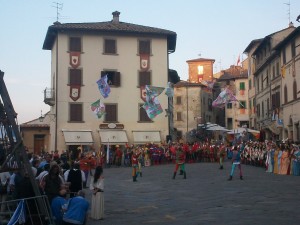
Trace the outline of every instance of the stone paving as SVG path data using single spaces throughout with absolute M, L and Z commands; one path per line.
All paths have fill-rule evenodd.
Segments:
M 258 224 L 267 225 L 300 224 L 300 176 L 288 176 L 266 173 L 263 168 L 242 165 L 245 180 L 240 180 L 237 167 L 232 181 L 227 181 L 231 166 L 229 162 L 225 162 L 223 170 L 218 170 L 218 163 L 200 163 L 186 164 L 187 178 L 183 180 L 183 176 L 177 175 L 175 180 L 171 179 L 173 174 L 174 164 L 147 167 L 143 167 L 143 177 L 138 177 L 138 182 L 132 182 L 131 168 L 104 168 L 105 182 L 105 219 L 98 221 L 88 218 L 87 225 L 101 225 L 170 224 L 178 225 L 235 224 Z M 90 201 L 91 194 L 87 189 L 87 197 Z

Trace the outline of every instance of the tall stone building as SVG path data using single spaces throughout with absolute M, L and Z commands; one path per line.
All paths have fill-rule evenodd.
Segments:
M 120 12 L 112 12 L 113 16 L 112 21 L 89 23 L 63 23 L 56 22 L 49 26 L 42 49 L 51 51 L 51 87 L 45 90 L 45 103 L 51 105 L 50 112 L 55 118 L 50 124 L 50 131 L 51 135 L 50 144 L 51 151 L 56 149 L 60 151 L 67 149 L 71 150 L 81 147 L 85 150 L 92 148 L 98 149 L 100 145 L 115 145 L 154 143 L 164 142 L 169 132 L 169 121 L 164 112 L 152 119 L 148 117 L 143 107 L 144 101 L 143 86 L 150 85 L 161 87 L 166 87 L 169 80 L 168 76 L 169 70 L 169 55 L 175 51 L 177 36 L 175 32 L 163 29 L 133 24 L 120 21 Z M 106 99 L 100 94 L 97 81 L 107 75 L 111 92 Z M 99 106 L 99 100 L 105 107 L 105 115 L 98 119 L 92 111 L 98 110 L 95 105 Z M 163 110 L 168 109 L 169 105 L 167 96 L 163 94 L 158 97 Z

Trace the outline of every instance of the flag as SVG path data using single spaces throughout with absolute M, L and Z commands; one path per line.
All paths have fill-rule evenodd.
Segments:
M 172 98 L 174 95 L 174 90 L 172 86 L 171 82 L 168 82 L 167 87 L 165 93 L 168 97 L 168 98 Z
M 14 225 L 18 223 L 19 224 L 24 224 L 26 222 L 25 215 L 25 206 L 24 199 L 22 199 L 19 203 L 13 215 L 8 223 L 8 225 Z
M 146 85 L 145 90 L 146 88 L 146 102 L 154 102 L 154 99 L 158 96 L 163 92 L 165 88 L 161 87 L 157 87 L 149 85 Z
M 155 117 L 163 112 L 163 110 L 157 98 L 154 98 L 153 102 L 145 102 L 143 106 L 142 106 L 145 110 L 149 118 L 151 119 L 155 118 Z
M 234 101 L 238 101 L 229 88 L 225 88 L 213 102 L 212 105 L 213 107 L 224 108 L 227 103 Z
M 110 88 L 107 82 L 108 78 L 106 74 L 105 76 L 101 77 L 97 82 L 99 90 L 101 94 L 104 98 L 107 98 L 109 96 L 110 92 Z
M 282 78 L 285 78 L 286 74 L 286 69 L 284 65 L 281 67 L 281 72 Z
M 240 56 L 239 54 L 237 61 L 237 67 L 240 63 Z
M 91 104 L 91 109 L 93 112 L 97 117 L 99 120 L 105 113 L 105 106 L 104 104 L 100 102 L 100 99 Z

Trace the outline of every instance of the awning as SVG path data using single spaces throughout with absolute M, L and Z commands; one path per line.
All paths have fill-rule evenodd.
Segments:
M 101 143 L 102 144 L 108 144 L 106 143 L 115 144 L 123 144 L 128 143 L 128 139 L 127 136 L 126 131 L 122 130 L 100 130 L 99 132 Z
M 64 135 L 66 145 L 91 145 L 94 143 L 93 140 L 92 135 L 92 131 L 90 130 L 71 131 L 69 131 L 71 130 L 62 130 Z
M 147 143 L 160 143 L 161 141 L 160 132 L 158 131 L 133 131 L 133 137 L 134 143 L 138 144 Z

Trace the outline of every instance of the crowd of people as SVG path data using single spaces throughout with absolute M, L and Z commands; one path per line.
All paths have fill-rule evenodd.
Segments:
M 232 180 L 235 168 L 239 168 L 239 176 L 242 181 L 243 177 L 241 164 L 249 165 L 264 168 L 266 172 L 285 175 L 300 175 L 300 155 L 299 146 L 289 142 L 283 143 L 278 143 L 270 141 L 263 142 L 251 141 L 246 141 L 234 145 L 212 142 L 201 142 L 187 143 L 173 142 L 166 144 L 127 145 L 122 148 L 118 145 L 111 147 L 108 152 L 107 147 L 103 146 L 98 152 L 93 151 L 87 152 L 78 151 L 77 155 L 66 151 L 60 154 L 57 151 L 39 156 L 28 153 L 29 160 L 32 166 L 32 171 L 41 192 L 47 196 L 52 209 L 56 224 L 84 224 L 86 220 L 89 205 L 91 205 L 90 215 L 91 219 L 100 220 L 104 218 L 104 183 L 103 168 L 108 168 L 112 166 L 121 167 L 119 166 L 132 167 L 132 174 L 133 182 L 136 182 L 138 176 L 142 177 L 142 167 L 147 166 L 154 166 L 162 164 L 175 164 L 172 178 L 175 179 L 178 169 L 185 180 L 187 177 L 185 166 L 186 163 L 214 162 L 219 162 L 219 169 L 223 169 L 223 163 L 226 158 L 232 160 L 232 166 L 228 180 Z M 18 171 L 14 173 L 4 172 L 0 173 L 1 184 L 0 195 L 0 201 L 4 202 L 8 199 L 18 199 L 31 197 L 35 196 L 27 173 Z M 92 195 L 90 202 L 85 199 L 86 191 L 90 191 Z M 1 212 L 5 211 L 5 205 L 1 204 Z M 90 183 L 87 183 L 89 177 Z

